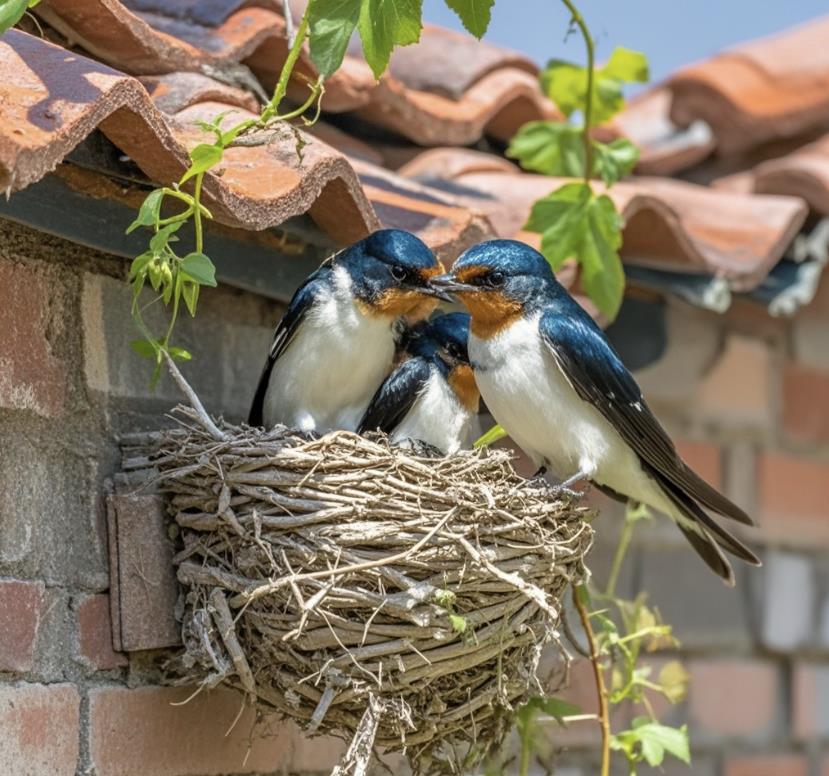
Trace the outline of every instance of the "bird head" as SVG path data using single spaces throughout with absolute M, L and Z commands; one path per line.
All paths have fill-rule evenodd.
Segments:
M 419 320 L 429 315 L 436 306 L 439 299 L 449 299 L 448 295 L 430 284 L 430 279 L 444 270 L 433 252 L 417 237 L 405 230 L 385 229 L 376 232 L 337 255 L 334 262 L 347 270 L 352 282 L 352 291 L 359 306 L 365 314 L 395 319 L 404 316 L 411 320 Z
M 556 280 L 546 259 L 537 251 L 524 243 L 513 240 L 491 240 L 474 246 L 461 255 L 455 263 L 450 273 L 432 278 L 430 282 L 435 288 L 455 296 L 467 307 L 472 317 L 471 327 L 476 336 L 489 338 L 523 314 L 543 295 L 564 291 Z

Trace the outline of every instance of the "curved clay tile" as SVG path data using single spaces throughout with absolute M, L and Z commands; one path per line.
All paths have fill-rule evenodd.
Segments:
M 697 120 L 706 121 L 712 129 L 719 149 L 723 154 L 743 151 L 770 140 L 790 137 L 821 127 L 829 127 L 829 23 L 828 16 L 773 36 L 743 45 L 681 70 L 666 82 L 673 95 L 671 118 L 678 126 L 688 126 Z
M 729 279 L 734 290 L 748 290 L 758 284 L 779 259 L 796 234 L 807 213 L 802 200 L 786 197 L 742 195 L 667 179 L 636 178 L 616 185 L 607 192 L 625 218 L 623 257 L 632 261 L 666 267 L 694 268 Z M 565 180 L 536 175 L 489 172 L 473 172 L 459 175 L 447 182 L 447 188 L 457 192 L 460 200 L 486 214 L 500 236 L 521 238 L 527 234 L 521 231 L 534 201 L 554 191 Z
M 256 98 L 249 92 L 224 84 L 200 73 L 188 72 L 176 72 L 157 76 L 145 76 L 138 79 L 148 92 L 156 107 L 164 113 L 172 114 L 199 102 L 208 101 L 215 101 L 258 113 L 258 104 Z
M 154 75 L 184 71 L 198 72 L 207 67 L 221 68 L 245 63 L 270 87 L 276 82 L 288 50 L 285 38 L 285 22 L 280 13 L 282 3 L 275 0 L 242 3 L 237 0 L 222 0 L 201 4 L 169 2 L 142 2 L 134 0 L 127 4 L 114 0 L 44 0 L 35 9 L 38 15 L 71 41 L 75 42 L 98 59 L 131 74 Z M 326 108 L 330 110 L 347 110 L 366 103 L 374 81 L 365 63 L 347 61 L 338 73 L 326 82 Z M 316 71 L 305 50 L 298 61 L 293 87 L 297 96 L 308 93 L 300 79 L 315 79 Z
M 53 170 L 73 148 L 97 127 L 151 179 L 162 183 L 177 180 L 185 169 L 187 148 L 204 137 L 188 122 L 197 111 L 195 105 L 178 114 L 179 121 L 170 120 L 157 110 L 138 81 L 98 63 L 13 29 L 0 38 L 0 104 L 4 120 L 0 125 L 0 189 L 17 191 Z M 221 223 L 252 229 L 264 229 L 306 212 L 337 242 L 350 242 L 378 227 L 378 220 L 364 194 L 355 173 L 345 157 L 318 140 L 308 144 L 301 162 L 296 158 L 294 138 L 257 147 L 228 149 L 222 165 L 223 175 L 208 173 L 204 185 L 205 203 Z M 207 103 L 199 108 L 211 116 L 229 107 L 225 104 Z
M 759 165 L 752 171 L 754 188 L 758 192 L 789 195 L 802 197 L 807 201 L 811 209 L 822 216 L 829 216 L 829 134 L 819 140 L 803 147 L 792 153 L 777 159 L 770 160 Z
M 501 157 L 468 149 L 467 148 L 436 148 L 423 151 L 398 169 L 400 175 L 414 179 L 447 178 L 451 179 L 464 174 L 474 172 L 492 172 L 519 173 L 519 169 L 515 164 Z

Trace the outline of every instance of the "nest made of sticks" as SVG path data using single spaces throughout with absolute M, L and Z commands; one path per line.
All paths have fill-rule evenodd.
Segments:
M 185 592 L 183 652 L 174 662 L 176 681 L 236 686 L 252 700 L 302 722 L 309 733 L 332 733 L 352 742 L 339 773 L 362 773 L 375 745 L 405 750 L 416 773 L 458 772 L 498 747 L 511 726 L 512 711 L 530 696 L 544 691 L 537 674 L 541 648 L 558 643 L 560 604 L 568 586 L 585 578 L 583 559 L 593 538 L 584 509 L 542 482 L 518 477 L 505 450 L 476 450 L 435 458 L 341 431 L 313 440 L 281 427 L 269 432 L 221 424 L 221 441 L 199 424 L 197 413 L 179 408 L 179 427 L 143 438 L 144 449 L 127 451 L 125 470 L 152 467 L 181 533 L 176 572 Z

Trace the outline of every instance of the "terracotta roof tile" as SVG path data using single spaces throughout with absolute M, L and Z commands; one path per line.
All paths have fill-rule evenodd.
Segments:
M 829 36 L 829 17 L 824 17 L 774 36 L 735 47 L 708 60 L 682 69 L 666 82 L 673 95 L 671 118 L 678 126 L 688 126 L 696 120 L 705 120 L 712 128 L 720 153 L 739 152 L 771 140 L 795 136 L 818 127 L 829 127 L 829 47 L 825 44 Z
M 671 94 L 668 89 L 658 88 L 644 93 L 632 99 L 614 120 L 613 127 L 640 147 L 641 154 L 636 170 L 642 174 L 651 175 L 670 175 L 699 163 L 711 154 L 716 145 L 711 130 L 705 122 L 696 121 L 686 128 L 679 127 L 670 119 Z
M 227 85 L 200 73 L 188 72 L 176 72 L 157 76 L 144 76 L 139 79 L 146 89 L 157 108 L 165 113 L 171 114 L 196 103 L 211 100 L 252 111 L 258 112 L 258 104 L 256 98 L 247 91 Z
M 153 181 L 175 181 L 185 169 L 186 147 L 200 139 L 200 133 L 189 122 L 197 115 L 214 115 L 229 106 L 218 103 L 203 103 L 183 109 L 172 122 L 154 107 L 143 87 L 135 79 L 14 29 L 0 38 L 0 98 L 4 119 L 0 129 L 0 188 L 13 192 L 46 175 L 80 142 L 97 127 Z M 308 146 L 302 162 L 297 161 L 292 140 L 258 147 L 229 149 L 223 162 L 224 175 L 208 174 L 204 182 L 205 203 L 224 224 L 262 230 L 306 211 L 335 240 L 345 243 L 365 234 L 379 224 L 348 159 L 318 140 Z
M 758 283 L 779 259 L 803 222 L 807 211 L 802 201 L 788 197 L 739 195 L 668 179 L 642 177 L 616 184 L 609 192 L 625 219 L 623 256 L 635 262 L 687 269 L 692 268 L 728 278 L 736 290 L 751 288 Z M 533 202 L 554 190 L 562 181 L 544 176 L 498 172 L 468 172 L 454 176 L 444 184 L 447 190 L 488 215 L 497 233 L 502 236 L 527 236 L 521 231 Z M 419 169 L 419 179 L 434 184 L 444 178 L 450 164 L 445 158 L 436 160 L 430 172 L 422 159 Z

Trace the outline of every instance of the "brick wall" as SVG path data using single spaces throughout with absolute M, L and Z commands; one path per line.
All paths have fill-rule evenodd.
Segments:
M 128 350 L 133 334 L 124 282 L 124 262 L 0 221 L 0 774 L 128 776 L 324 772 L 337 755 L 336 743 L 305 739 L 293 728 L 243 714 L 227 736 L 239 709 L 236 697 L 226 692 L 203 693 L 185 706 L 174 706 L 190 692 L 154 686 L 154 655 L 114 653 L 110 638 L 103 484 L 118 465 L 117 433 L 152 426 L 179 396 L 170 381 L 150 392 L 147 365 Z M 829 284 L 825 283 L 816 302 L 792 323 L 773 321 L 746 308 L 723 318 L 676 306 L 669 313 L 670 348 L 664 359 L 639 375 L 649 397 L 694 467 L 757 516 L 761 528 L 740 534 L 761 548 L 766 566 L 759 570 L 739 568 L 737 589 L 725 589 L 688 550 L 675 528 L 659 518 L 641 529 L 621 579 L 622 592 L 645 588 L 683 643 L 682 655 L 692 676 L 690 698 L 680 707 L 666 712 L 671 722 L 689 721 L 697 776 L 829 776 L 829 361 Z M 198 321 L 182 320 L 181 342 L 195 353 L 187 372 L 208 408 L 238 419 L 244 414 L 279 309 L 254 296 L 222 289 L 205 294 Z M 560 776 L 594 776 L 596 732 L 589 725 L 555 734 Z M 621 522 L 617 506 L 603 503 L 593 567 L 602 578 Z M 575 694 L 590 700 L 589 677 L 577 668 Z M 690 771 L 670 766 L 668 776 Z

